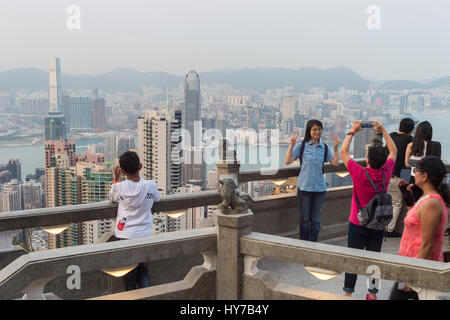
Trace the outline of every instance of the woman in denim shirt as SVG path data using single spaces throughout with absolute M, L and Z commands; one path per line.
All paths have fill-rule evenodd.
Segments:
M 300 239 L 310 241 L 317 242 L 320 229 L 320 223 L 322 207 L 325 198 L 326 188 L 326 183 L 323 172 L 324 161 L 329 162 L 335 166 L 339 165 L 338 151 L 338 146 L 340 141 L 335 133 L 334 140 L 334 150 L 328 149 L 326 159 L 324 159 L 325 155 L 325 144 L 320 142 L 323 126 L 319 120 L 312 119 L 307 122 L 305 136 L 302 142 L 296 143 L 298 136 L 295 131 L 290 141 L 290 145 L 286 154 L 285 163 L 289 164 L 300 158 L 301 149 L 303 142 L 305 145 L 301 165 L 301 170 L 298 179 L 298 191 L 297 191 L 301 213 L 300 222 Z

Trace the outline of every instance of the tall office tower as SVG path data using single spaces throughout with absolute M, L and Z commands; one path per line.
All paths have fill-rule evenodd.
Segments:
M 408 112 L 409 111 L 408 106 L 409 103 L 408 102 L 409 98 L 408 100 L 409 95 L 405 95 L 400 97 L 400 108 L 399 112 L 400 114 L 404 114 Z
M 190 142 L 187 136 L 182 144 L 190 146 L 200 147 L 201 142 L 202 138 L 201 117 L 201 105 L 200 82 L 199 77 L 196 71 L 190 70 L 187 74 L 185 78 L 184 93 L 184 101 L 182 113 L 183 119 L 183 128 L 189 132 L 190 136 Z M 195 122 L 200 120 L 200 128 L 195 129 Z
M 106 158 L 107 163 L 110 164 L 114 164 L 116 156 L 117 156 L 117 136 L 116 132 L 111 132 L 108 134 L 107 143 L 107 148 L 108 152 Z
M 19 181 L 21 181 L 21 165 L 19 159 L 10 159 L 6 167 L 8 171 L 9 171 L 11 175 L 11 179 L 16 179 Z
M 90 97 L 69 97 L 68 99 L 69 107 L 68 105 L 69 115 L 69 128 L 72 130 L 84 131 L 88 131 L 92 129 L 92 110 L 93 104 Z
M 135 148 L 134 136 L 130 135 L 126 135 L 122 136 L 119 135 L 119 138 L 117 148 L 117 157 L 119 157 L 124 153 L 132 149 L 136 149 Z
M 105 100 L 102 98 L 98 98 L 97 90 L 94 90 L 94 93 L 92 101 L 92 128 L 94 132 L 103 132 L 105 129 L 106 118 L 105 105 Z
M 374 130 L 367 128 L 366 128 L 361 131 L 356 134 L 355 133 L 354 148 L 354 157 L 355 159 L 364 158 L 366 157 L 367 149 L 368 145 L 370 145 L 372 141 L 373 135 Z
M 145 117 L 138 117 L 138 147 L 140 160 L 143 166 L 142 170 L 143 178 L 154 180 L 158 186 L 162 195 L 170 194 L 174 192 L 176 188 L 181 187 L 181 160 L 180 137 L 181 116 L 180 111 L 170 112 L 168 109 L 159 111 L 153 110 L 147 110 Z
M 62 95 L 61 78 L 60 59 L 55 57 L 50 59 L 49 80 L 49 98 L 50 106 L 48 114 L 44 121 L 45 125 L 45 140 L 58 140 L 61 138 L 65 140 L 66 138 L 66 131 L 67 131 L 65 119 L 62 113 Z

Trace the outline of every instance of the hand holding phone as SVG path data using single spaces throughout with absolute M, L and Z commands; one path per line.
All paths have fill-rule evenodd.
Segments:
M 373 126 L 373 125 L 372 121 L 363 121 L 361 124 L 361 128 L 372 128 Z

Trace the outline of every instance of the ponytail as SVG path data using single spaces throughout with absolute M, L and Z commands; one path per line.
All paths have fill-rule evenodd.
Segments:
M 450 207 L 450 191 L 449 186 L 445 183 L 441 183 L 437 188 L 437 190 L 440 195 L 448 207 Z

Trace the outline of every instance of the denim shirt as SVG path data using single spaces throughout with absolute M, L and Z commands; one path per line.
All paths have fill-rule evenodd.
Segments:
M 298 179 L 298 187 L 300 191 L 319 192 L 325 192 L 327 187 L 325 179 L 322 171 L 324 160 L 325 147 L 323 142 L 319 142 L 317 146 L 311 141 L 306 143 L 303 155 L 302 166 Z M 303 142 L 299 142 L 293 147 L 292 154 L 294 160 L 299 159 L 301 147 Z M 328 151 L 327 158 L 325 162 L 329 162 L 334 157 L 332 149 L 328 147 Z

